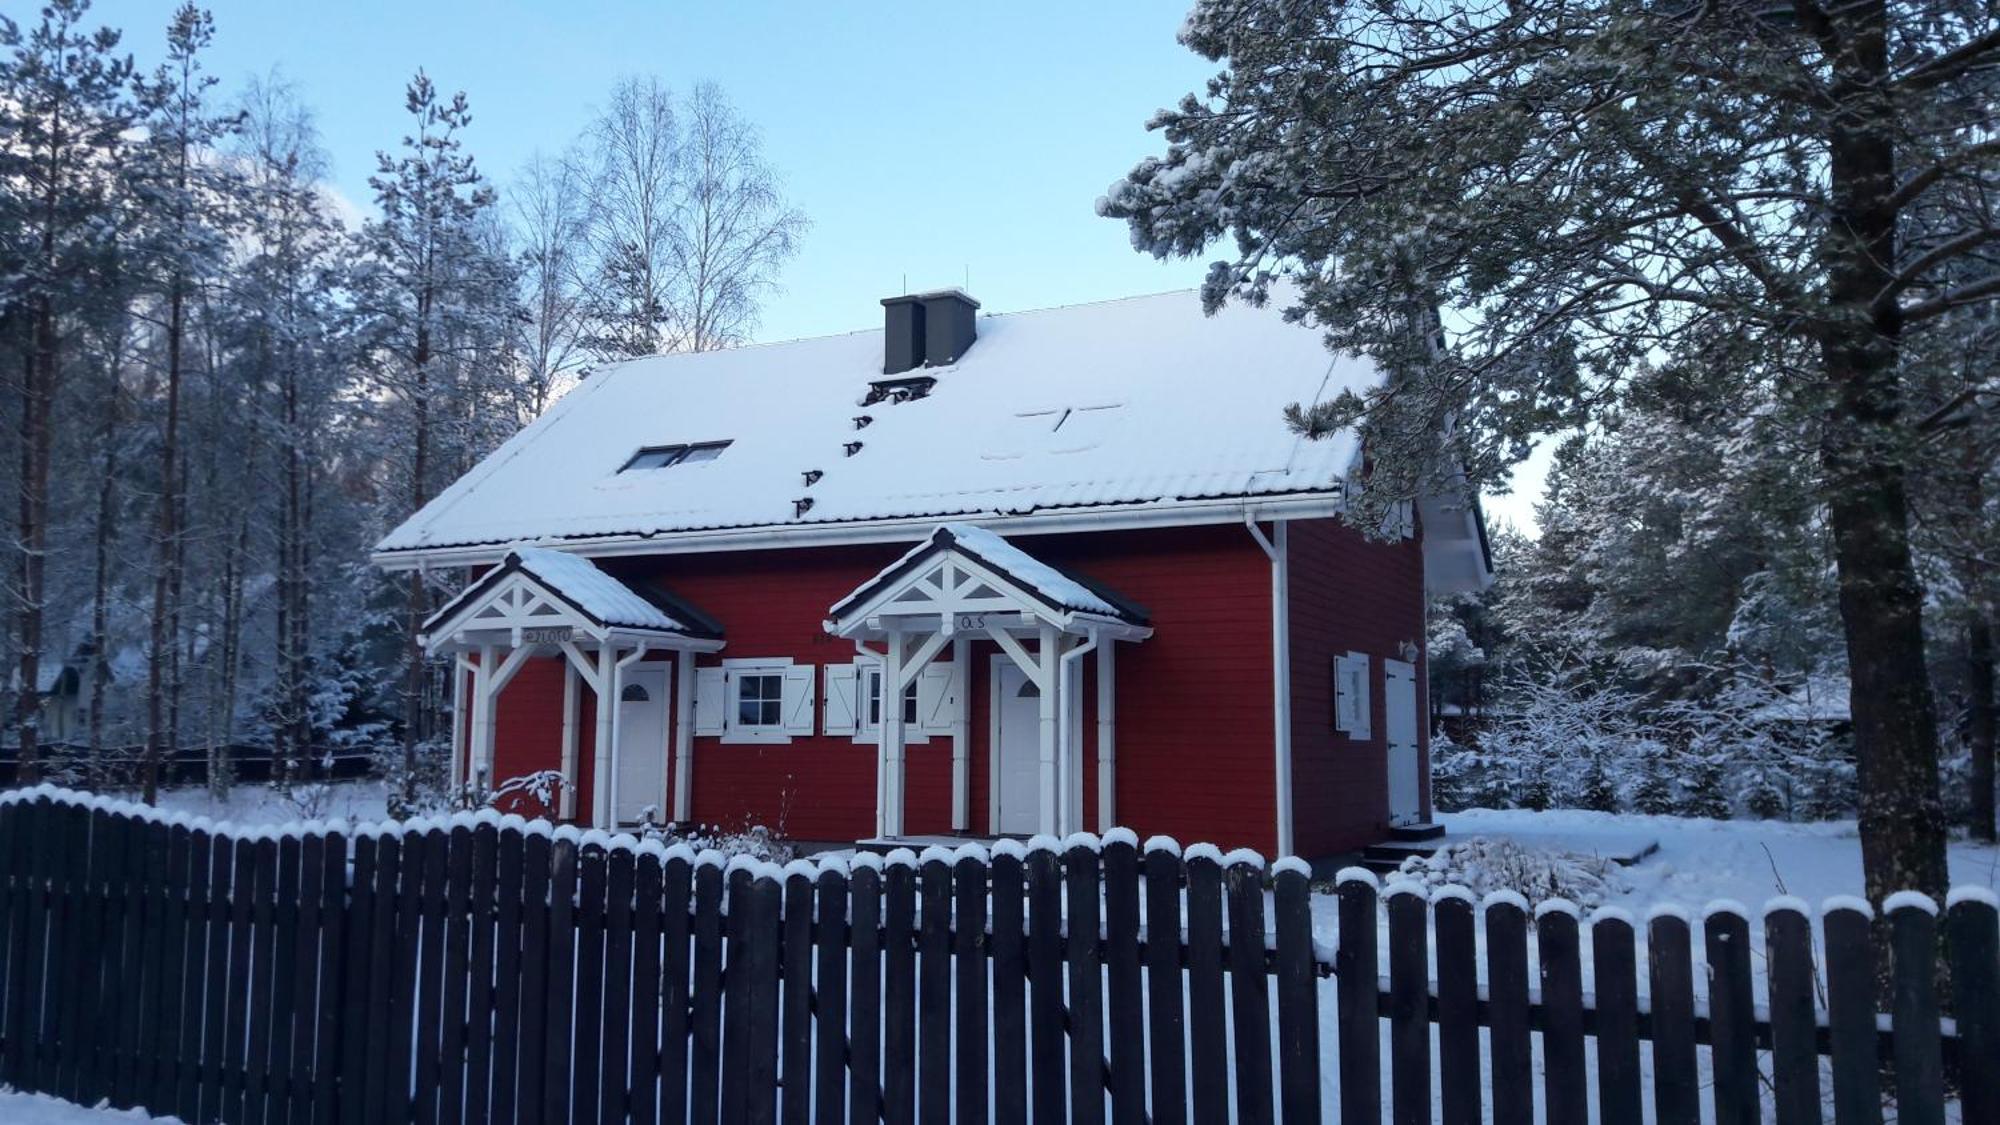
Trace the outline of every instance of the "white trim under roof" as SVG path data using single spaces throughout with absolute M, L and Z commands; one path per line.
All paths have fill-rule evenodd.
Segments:
M 1234 498 L 1061 509 L 1017 515 L 977 513 L 950 517 L 1013 535 L 1229 524 L 1278 519 L 1307 519 L 1337 516 L 1345 507 L 1339 492 L 1317 492 L 1277 498 Z M 553 537 L 534 542 L 586 557 L 644 556 L 858 544 L 909 543 L 915 533 L 926 534 L 942 521 L 932 516 L 833 524 L 786 525 L 570 538 Z M 424 568 L 487 565 L 501 560 L 515 543 L 488 543 L 372 552 L 372 563 L 391 572 Z

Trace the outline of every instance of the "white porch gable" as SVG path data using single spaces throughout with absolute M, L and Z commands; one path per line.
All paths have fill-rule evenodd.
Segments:
M 499 693 L 535 653 L 561 654 L 567 660 L 562 771 L 565 779 L 562 815 L 572 817 L 577 778 L 574 728 L 575 684 L 580 681 L 597 695 L 593 825 L 609 828 L 615 803 L 619 706 L 602 702 L 620 699 L 624 671 L 651 653 L 676 655 L 683 686 L 692 679 L 691 654 L 723 648 L 722 630 L 702 614 L 656 590 L 644 594 L 584 558 L 546 548 L 520 547 L 510 551 L 501 563 L 431 616 L 421 632 L 428 653 L 456 655 L 456 671 L 471 678 L 469 745 L 461 745 L 454 726 L 453 777 L 492 785 L 493 729 Z M 676 729 L 677 757 L 687 736 Z
M 1112 644 L 1146 639 L 1152 632 L 1144 611 L 1111 593 L 1036 558 L 992 532 L 964 523 L 938 526 L 927 539 L 830 608 L 826 631 L 853 640 L 859 650 L 882 663 L 882 699 L 892 700 L 949 646 L 958 678 L 961 711 L 969 707 L 969 650 L 972 640 L 989 639 L 1034 683 L 1040 697 L 1040 832 L 1065 833 L 1083 829 L 1081 749 L 1069 735 L 1080 658 L 1095 650 L 1099 660 L 1100 820 L 1110 821 Z M 883 707 L 878 755 L 878 834 L 889 838 L 904 834 L 906 762 L 904 725 L 900 707 Z M 953 827 L 966 829 L 970 755 L 969 732 L 962 714 L 953 734 Z

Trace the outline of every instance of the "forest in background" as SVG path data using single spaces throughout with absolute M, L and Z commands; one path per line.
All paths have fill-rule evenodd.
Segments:
M 381 139 L 368 217 L 352 217 L 329 191 L 312 111 L 279 74 L 223 85 L 204 65 L 215 22 L 192 3 L 131 39 L 91 21 L 87 0 L 51 0 L 33 19 L 0 20 L 0 434 L 0 493 L 9 497 L 0 741 L 18 754 L 19 776 L 138 788 L 149 801 L 176 755 L 199 754 L 212 786 L 227 787 L 231 747 L 267 750 L 281 786 L 341 753 L 371 756 L 405 809 L 430 788 L 449 681 L 420 658 L 413 625 L 450 593 L 453 574 L 385 576 L 367 565 L 369 546 L 599 364 L 658 352 L 714 349 L 746 341 L 807 225 L 764 160 L 757 132 L 714 84 L 677 90 L 650 76 L 617 81 L 584 135 L 500 181 L 478 164 L 472 103 L 419 71 L 404 91 L 405 133 Z

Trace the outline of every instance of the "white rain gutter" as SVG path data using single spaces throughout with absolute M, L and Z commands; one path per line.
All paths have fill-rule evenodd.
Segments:
M 1272 597 L 1274 773 L 1276 807 L 1276 854 L 1281 857 L 1294 855 L 1294 823 L 1292 793 L 1292 752 L 1291 741 L 1287 523 L 1283 518 L 1273 519 L 1273 535 L 1268 538 L 1254 520 L 1246 515 L 1245 526 L 1272 562 Z
M 512 547 L 527 544 L 553 547 L 586 557 L 642 556 L 856 544 L 906 543 L 933 530 L 940 523 L 956 520 L 1015 534 L 1103 531 L 1317 518 L 1339 514 L 1344 505 L 1338 493 L 1322 493 L 1259 501 L 1234 498 L 1091 508 L 1013 515 L 990 512 L 831 524 L 781 524 L 755 527 L 594 536 L 527 536 L 505 542 L 373 551 L 370 563 L 391 572 L 430 567 L 486 565 L 499 562 Z

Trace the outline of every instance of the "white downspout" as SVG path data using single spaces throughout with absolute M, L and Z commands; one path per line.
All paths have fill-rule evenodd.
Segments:
M 1291 742 L 1287 522 L 1281 518 L 1273 520 L 1273 535 L 1268 538 L 1254 520 L 1246 516 L 1245 525 L 1271 561 L 1273 676 L 1274 782 L 1276 806 L 1276 853 L 1279 857 L 1294 855 Z
M 1081 689 L 1080 675 L 1072 676 L 1078 672 L 1080 658 L 1099 647 L 1098 635 L 1094 632 L 1087 635 L 1085 642 L 1062 653 L 1058 677 L 1060 688 L 1057 695 L 1059 711 L 1058 722 L 1063 748 L 1061 765 L 1063 822 L 1059 829 L 1065 833 L 1083 831 L 1082 802 L 1082 759 L 1080 739 L 1072 737 L 1077 725 L 1071 721 L 1076 704 L 1070 689 L 1073 682 Z
M 561 770 L 563 781 L 560 803 L 560 818 L 566 821 L 573 821 L 576 815 L 576 788 L 578 781 L 578 735 L 577 726 L 579 695 L 579 674 L 573 663 L 565 659 L 561 755 Z
M 1116 826 L 1115 786 L 1116 782 L 1115 656 L 1116 646 L 1114 641 L 1106 640 L 1098 650 L 1097 675 L 1098 827 L 1099 833 L 1107 832 Z

